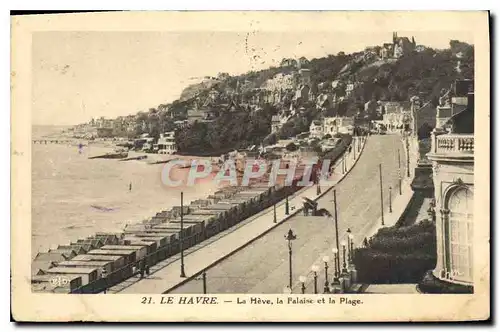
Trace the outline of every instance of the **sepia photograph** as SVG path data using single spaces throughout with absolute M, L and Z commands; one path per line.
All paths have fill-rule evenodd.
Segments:
M 236 307 L 238 320 L 294 321 L 305 320 L 300 311 L 308 312 L 311 320 L 343 321 L 442 320 L 488 319 L 489 315 L 489 49 L 488 12 L 315 12 L 152 12 L 59 14 L 12 17 L 12 133 L 13 174 L 12 265 L 14 300 L 34 298 L 33 309 L 17 307 L 20 316 L 36 320 L 88 320 L 135 321 L 157 319 L 174 322 L 179 316 L 160 317 L 166 310 L 189 311 L 187 320 L 228 320 L 211 313 Z M 126 306 L 127 301 L 149 313 L 129 315 L 109 306 Z M 397 309 L 377 316 L 375 294 Z M 55 301 L 59 309 L 39 308 L 49 301 Z M 325 306 L 313 317 L 311 306 Z M 412 312 L 412 300 L 422 312 Z M 440 20 L 444 25 L 425 24 Z

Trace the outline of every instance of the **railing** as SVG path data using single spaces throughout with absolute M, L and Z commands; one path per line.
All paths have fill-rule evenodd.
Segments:
M 446 134 L 444 135 L 440 135 L 435 137 L 433 153 L 455 153 L 474 154 L 474 136 L 470 134 Z

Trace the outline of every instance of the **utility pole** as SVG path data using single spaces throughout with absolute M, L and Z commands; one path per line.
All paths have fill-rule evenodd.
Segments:
M 334 198 L 334 216 L 335 220 L 336 244 L 337 252 L 339 252 L 340 254 L 339 243 L 339 235 L 338 228 L 337 209 L 336 190 L 335 188 L 333 192 Z M 340 262 L 339 255 L 337 255 L 336 258 L 336 262 L 333 263 L 335 263 L 337 267 L 337 271 L 340 271 Z
M 410 160 L 409 156 L 410 152 L 409 150 L 409 146 L 408 135 L 406 138 L 406 142 L 407 158 L 407 177 L 410 177 Z
M 379 168 L 380 186 L 380 201 L 381 211 L 382 227 L 384 224 L 384 217 L 383 200 L 383 191 L 382 174 L 382 169 L 381 164 L 379 164 Z
M 400 154 L 400 150 L 398 147 L 398 172 L 399 190 L 399 195 L 402 195 L 402 187 L 401 189 L 402 184 L 401 173 L 401 165 Z
M 295 241 L 297 237 L 296 236 L 290 228 L 288 232 L 285 236 L 285 238 L 288 242 L 289 262 L 289 285 L 290 291 L 292 288 L 292 242 L 294 239 Z
M 207 284 L 206 275 L 206 271 L 204 270 L 202 274 L 203 290 L 203 294 L 207 294 Z
M 181 268 L 180 277 L 182 278 L 186 278 L 186 276 L 184 266 L 184 253 L 183 244 L 184 240 L 183 227 L 183 192 L 181 192 L 181 212 L 180 217 L 181 221 L 180 240 L 181 263 Z

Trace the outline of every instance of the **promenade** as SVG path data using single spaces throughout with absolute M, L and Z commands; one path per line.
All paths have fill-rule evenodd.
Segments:
M 284 287 L 288 284 L 289 270 L 287 241 L 283 237 L 291 228 L 298 238 L 292 242 L 293 257 L 292 286 L 292 293 L 300 293 L 299 275 L 306 276 L 306 293 L 313 293 L 313 280 L 311 270 L 313 266 L 319 267 L 318 278 L 318 291 L 322 293 L 326 275 L 331 277 L 333 272 L 333 257 L 332 248 L 336 247 L 334 224 L 330 218 L 305 216 L 298 214 L 282 223 L 240 250 L 207 269 L 207 293 L 261 293 L 265 294 L 282 293 Z M 348 227 L 354 236 L 354 246 L 358 245 L 382 226 L 380 220 L 381 216 L 379 167 L 381 163 L 383 192 L 385 225 L 394 224 L 399 217 L 400 210 L 411 197 L 409 181 L 403 181 L 402 194 L 398 191 L 399 173 L 405 179 L 406 169 L 404 146 L 399 135 L 375 135 L 368 138 L 363 152 L 356 165 L 344 179 L 334 187 L 336 192 L 339 235 L 339 241 L 347 240 Z M 176 287 L 170 293 L 201 293 L 203 289 L 202 281 L 197 278 Z M 319 208 L 325 208 L 333 214 L 333 189 L 318 198 Z M 392 194 L 393 212 L 389 214 L 389 187 L 393 187 Z M 328 256 L 327 267 L 323 261 L 324 256 Z M 398 163 L 398 150 L 400 150 L 400 163 Z
M 303 202 L 303 198 L 316 199 L 323 197 L 331 186 L 339 182 L 348 174 L 362 154 L 366 140 L 362 138 L 354 138 L 354 148 L 344 156 L 346 172 L 342 171 L 343 163 L 341 158 L 336 164 L 328 185 L 320 182 L 321 194 L 317 196 L 317 186 L 310 186 L 289 197 L 290 215 L 285 215 L 285 201 L 280 202 L 276 207 L 277 222 L 274 223 L 273 207 L 266 209 L 235 226 L 185 251 L 184 261 L 187 278 L 180 278 L 180 255 L 173 256 L 151 268 L 151 274 L 142 279 L 136 276 L 110 288 L 107 293 L 162 293 L 174 288 L 180 284 L 189 281 L 190 277 L 216 264 L 230 255 L 246 246 L 253 241 L 279 226 L 301 210 Z

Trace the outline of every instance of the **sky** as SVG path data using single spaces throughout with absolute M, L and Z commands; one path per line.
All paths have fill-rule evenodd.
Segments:
M 72 125 L 89 121 L 93 117 L 103 116 L 109 118 L 145 111 L 162 103 L 169 103 L 178 98 L 183 88 L 205 76 L 214 76 L 221 72 L 239 74 L 278 65 L 282 58 L 297 58 L 303 56 L 309 59 L 321 57 L 341 51 L 350 53 L 363 50 L 367 46 L 379 45 L 392 41 L 392 32 L 362 33 L 328 32 L 302 32 L 238 31 L 130 32 L 77 31 L 73 32 L 37 32 L 33 34 L 32 45 L 33 100 L 32 121 L 33 125 Z M 466 31 L 440 32 L 400 32 L 398 36 L 415 36 L 416 43 L 435 48 L 447 48 L 451 39 L 473 43 L 473 36 Z

